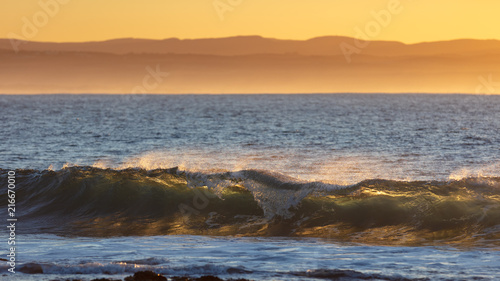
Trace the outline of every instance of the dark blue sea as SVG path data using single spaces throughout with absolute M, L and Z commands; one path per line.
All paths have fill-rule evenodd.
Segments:
M 15 274 L 8 271 L 11 266 L 9 230 L 2 231 L 2 280 L 53 280 L 107 278 L 123 278 L 139 271 L 150 270 L 169 277 L 214 275 L 225 279 L 278 280 L 500 280 L 500 96 L 488 95 L 372 94 L 312 94 L 308 95 L 0 95 L 1 152 L 0 175 L 2 190 L 0 200 L 5 220 L 16 218 Z M 9 177 L 15 179 L 15 215 L 9 215 L 8 182 Z

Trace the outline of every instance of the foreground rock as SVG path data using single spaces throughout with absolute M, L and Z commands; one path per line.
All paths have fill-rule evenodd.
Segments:
M 155 273 L 151 271 L 143 271 L 135 273 L 133 276 L 129 276 L 124 279 L 124 281 L 252 281 L 247 279 L 227 279 L 225 280 L 215 276 L 204 276 L 196 278 L 184 277 L 175 277 L 167 278 L 160 274 Z M 121 281 L 121 280 L 102 278 L 98 279 L 94 279 L 90 281 Z M 71 280 L 74 281 L 81 281 L 79 280 Z M 69 279 L 65 281 L 70 281 Z
M 23 265 L 19 270 L 20 272 L 28 274 L 41 274 L 43 273 L 43 269 L 41 266 L 41 265 L 34 263 L 30 263 Z
M 167 281 L 167 278 L 161 275 L 162 274 L 157 274 L 151 271 L 142 271 L 134 274 L 134 276 L 130 276 L 125 278 L 125 281 Z
M 175 277 L 167 278 L 160 274 L 155 273 L 151 271 L 142 271 L 136 273 L 132 276 L 126 277 L 123 281 L 224 281 L 225 280 L 215 276 L 203 276 L 198 278 L 182 277 Z M 228 279 L 225 281 L 247 281 L 251 281 L 246 279 Z M 91 281 L 116 281 L 109 279 L 95 279 Z

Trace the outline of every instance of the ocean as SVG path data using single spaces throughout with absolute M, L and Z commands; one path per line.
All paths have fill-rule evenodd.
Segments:
M 2 131 L 0 169 L 1 191 L 0 200 L 6 226 L 0 237 L 3 242 L 0 280 L 90 280 L 96 278 L 122 279 L 139 271 L 150 270 L 168 277 L 178 276 L 197 277 L 211 275 L 225 279 L 274 280 L 500 280 L 500 95 L 368 94 L 328 94 L 284 95 L 0 95 Z

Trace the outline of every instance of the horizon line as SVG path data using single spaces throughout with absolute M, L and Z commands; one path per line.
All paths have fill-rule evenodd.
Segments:
M 441 95 L 484 96 L 498 96 L 500 93 L 493 93 L 489 94 L 479 93 L 467 93 L 451 92 L 447 93 L 443 92 L 313 92 L 307 93 L 303 92 L 291 93 L 263 93 L 259 92 L 251 93 L 208 93 L 210 92 L 202 93 L 146 93 L 142 94 L 126 93 L 83 93 L 85 92 L 77 93 L 64 93 L 0 93 L 0 96 L 16 96 L 14 95 L 33 96 L 58 95 L 123 95 L 146 96 L 180 96 L 185 95 L 200 96 L 204 95 L 209 96 L 243 95 Z
M 121 40 L 137 40 L 160 41 L 171 40 L 175 39 L 181 41 L 208 40 L 239 38 L 248 38 L 252 37 L 257 38 L 284 41 L 289 41 L 304 42 L 322 38 L 345 38 L 369 42 L 394 42 L 406 45 L 413 45 L 429 43 L 445 42 L 464 41 L 468 40 L 473 41 L 500 41 L 500 39 L 496 39 L 492 38 L 488 39 L 464 38 L 446 39 L 434 41 L 422 41 L 411 43 L 395 40 L 366 40 L 354 37 L 341 35 L 326 35 L 313 37 L 306 39 L 290 39 L 271 37 L 267 37 L 260 35 L 233 35 L 235 36 L 213 37 L 185 38 L 175 37 L 170 37 L 159 39 L 136 37 L 119 37 L 99 40 L 79 41 L 45 41 L 29 40 L 16 38 L 0 37 L 0 40 L 12 40 L 36 43 L 54 43 L 58 44 L 71 43 L 97 43 L 114 41 Z

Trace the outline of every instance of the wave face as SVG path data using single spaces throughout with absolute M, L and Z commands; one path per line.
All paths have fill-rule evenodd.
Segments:
M 346 186 L 333 185 L 321 182 L 306 182 L 268 171 L 248 170 L 233 172 L 209 173 L 182 171 L 177 168 L 150 170 L 132 169 L 118 170 L 89 167 L 71 167 L 56 171 L 16 170 L 16 192 L 19 233 L 48 233 L 72 236 L 137 236 L 177 234 L 265 236 L 319 237 L 343 241 L 390 245 L 454 244 L 463 246 L 500 245 L 500 177 L 479 177 L 448 181 L 418 181 L 366 180 L 354 185 Z M 1 194 L 0 198 L 1 206 L 7 208 L 7 194 Z M 1 177 L 6 177 L 8 170 L 0 170 Z

